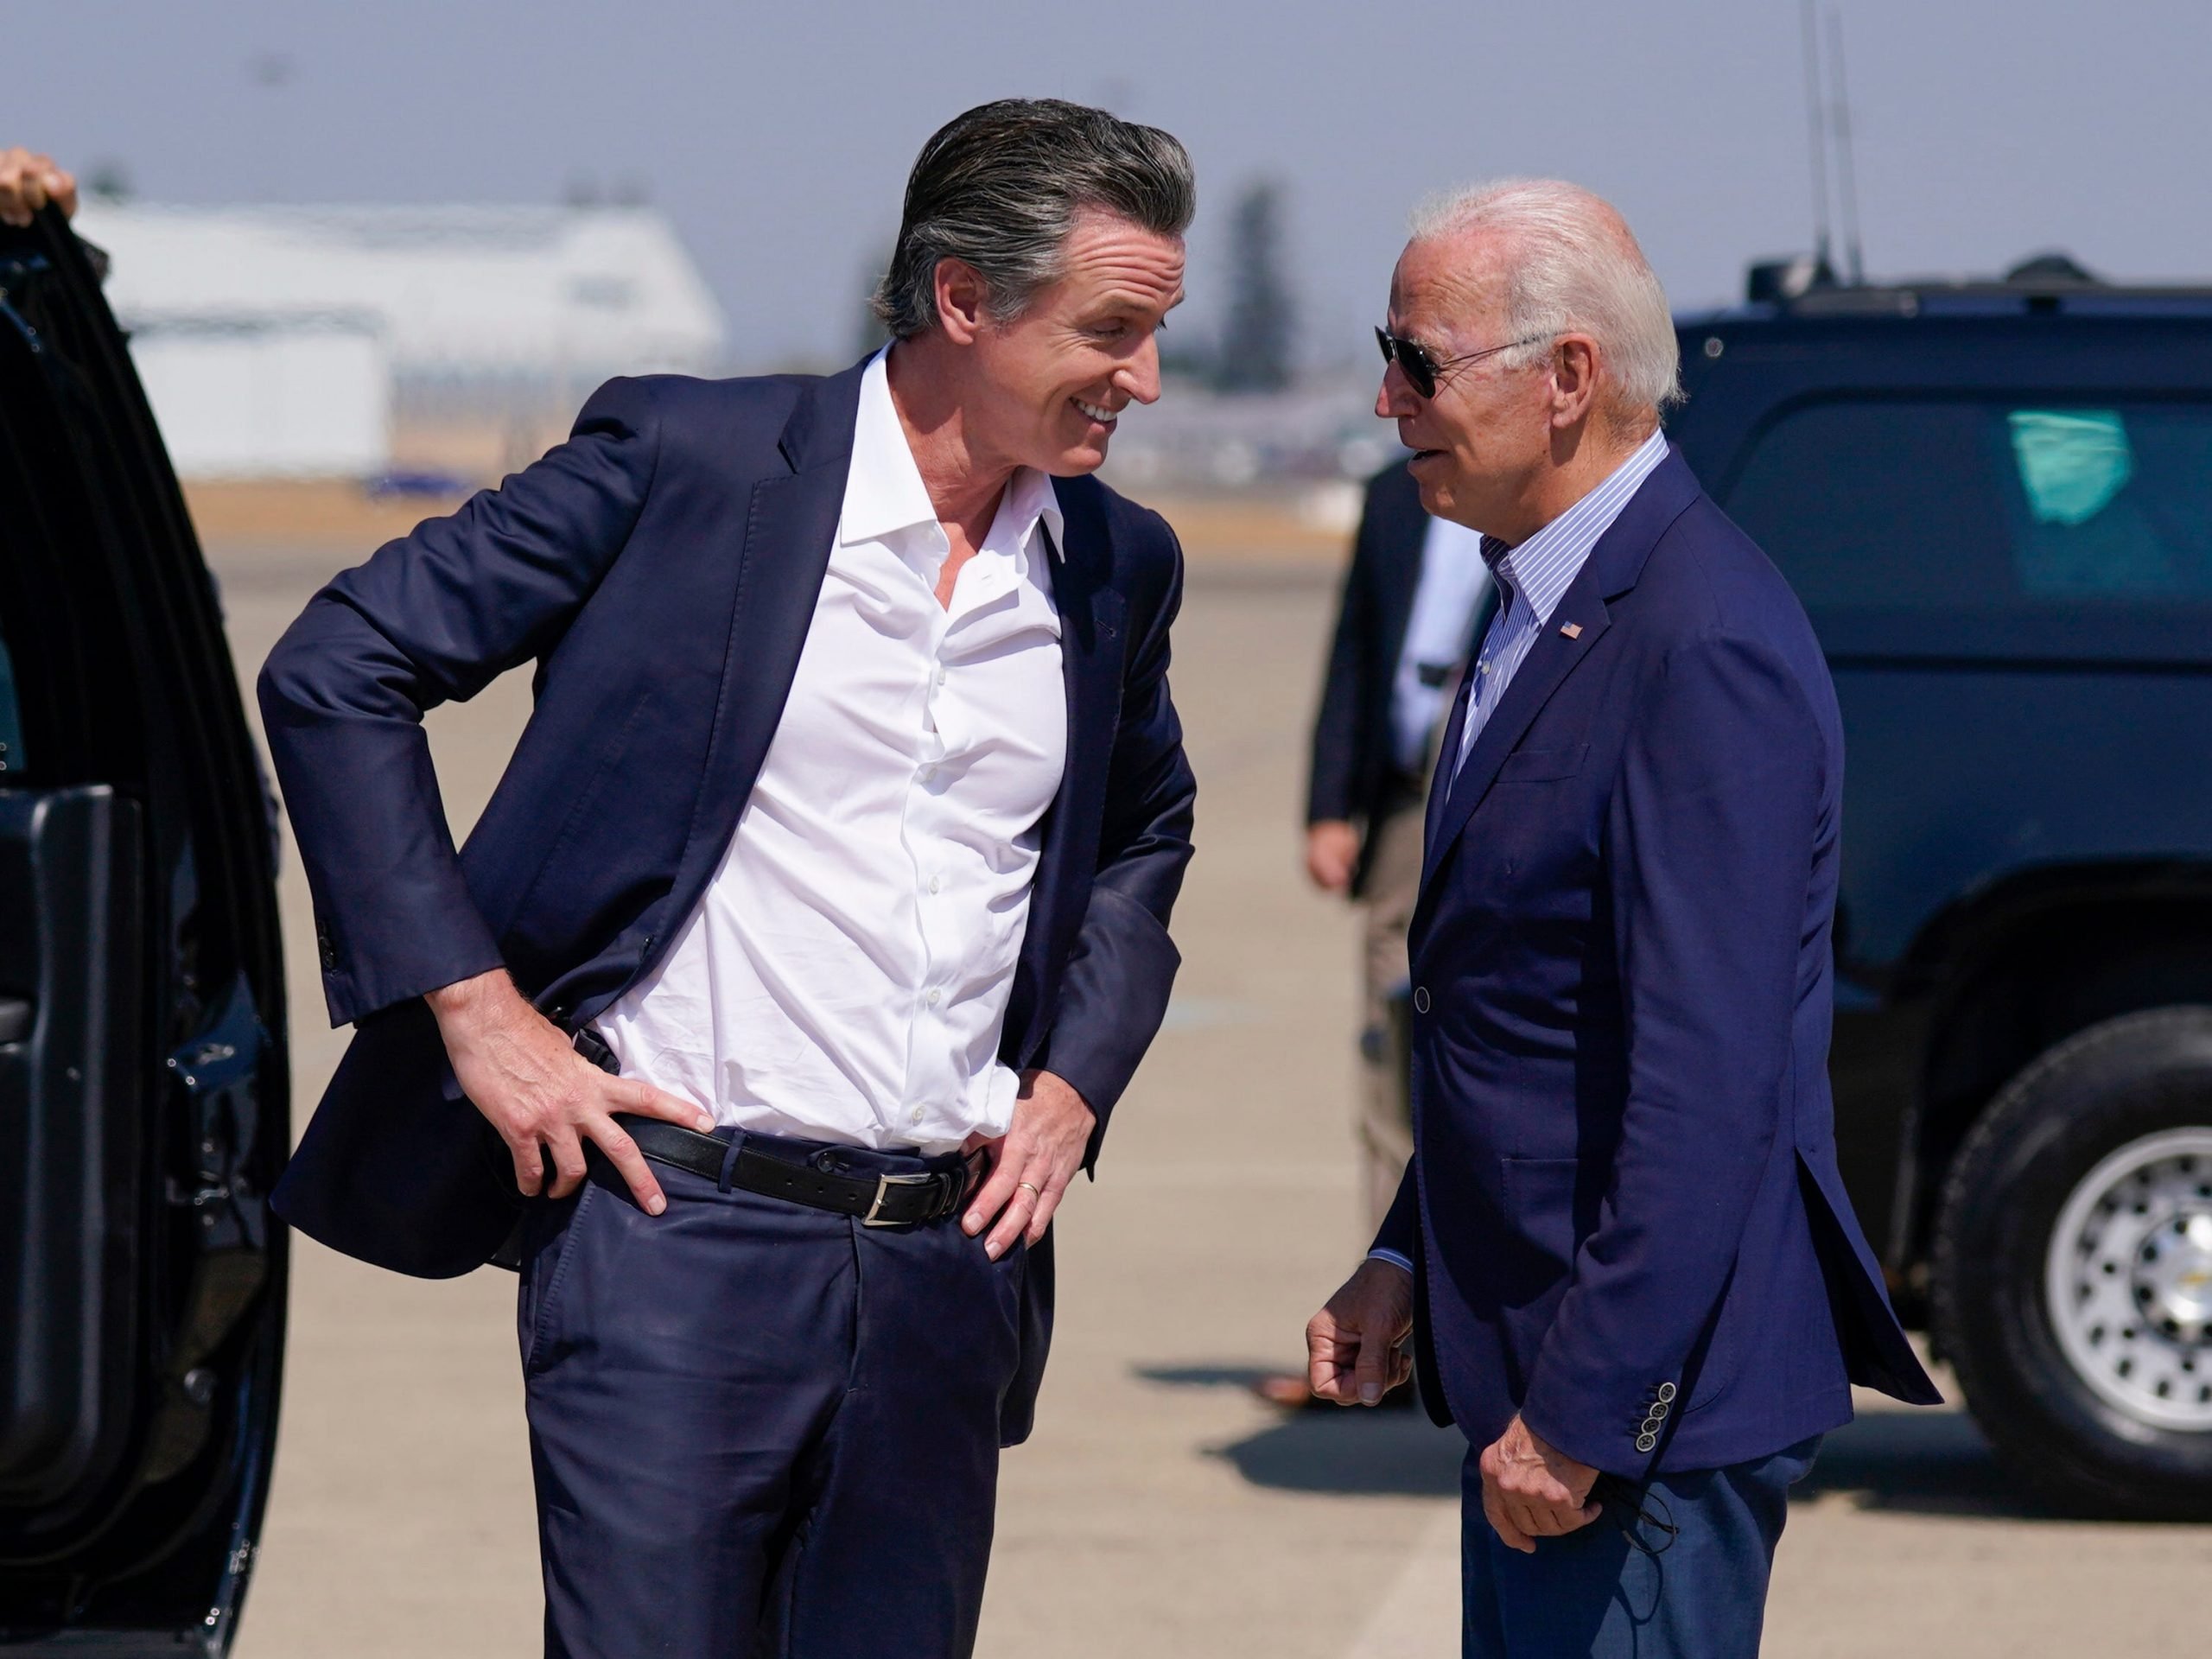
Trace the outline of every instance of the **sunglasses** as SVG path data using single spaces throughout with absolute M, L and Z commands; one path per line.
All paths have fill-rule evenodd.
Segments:
M 1461 356 L 1440 359 L 1424 346 L 1410 340 L 1394 335 L 1379 325 L 1374 331 L 1386 365 L 1395 361 L 1413 389 L 1423 400 L 1434 397 L 1440 375 L 1480 359 L 1547 338 L 1540 334 Z

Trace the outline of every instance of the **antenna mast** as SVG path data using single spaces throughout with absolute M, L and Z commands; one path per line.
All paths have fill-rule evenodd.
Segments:
M 1839 201 L 1849 282 L 1857 286 L 1864 282 L 1864 268 L 1860 240 L 1852 131 L 1844 51 L 1843 34 L 1840 10 L 1832 6 L 1828 12 L 1828 55 L 1833 86 L 1832 116 L 1834 125 Z
M 1827 175 L 1823 114 L 1819 72 L 1819 46 L 1815 16 L 1815 0 L 1801 0 L 1801 17 L 1814 200 L 1815 253 L 1817 264 L 1824 269 L 1828 264 L 1830 248 Z

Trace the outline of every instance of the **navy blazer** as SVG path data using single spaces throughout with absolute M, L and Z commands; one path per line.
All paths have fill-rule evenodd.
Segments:
M 1485 1446 L 1519 1409 L 1534 1431 L 1577 1459 L 1632 1480 L 1760 1458 L 1850 1420 L 1849 1381 L 1923 1403 L 1938 1398 L 1896 1320 L 1836 1168 L 1827 1071 L 1843 747 L 1840 715 L 1822 653 L 1802 607 L 1775 567 L 1710 501 L 1677 452 L 1661 463 L 1596 544 L 1450 786 L 1433 792 L 1422 889 L 1412 925 L 1414 1160 L 1377 1241 L 1417 1262 L 1417 1355 L 1432 1409 Z M 1464 686 L 1442 751 L 1455 755 L 1467 709 Z
M 405 1273 L 444 1277 L 485 1263 L 511 1231 L 520 1200 L 503 1147 L 455 1085 L 423 993 L 502 964 L 539 1009 L 567 1029 L 587 1023 L 648 970 L 698 900 L 737 824 L 791 688 L 842 507 L 861 370 L 827 378 L 617 379 L 593 395 L 568 442 L 449 517 L 429 521 L 321 590 L 272 652 L 259 682 L 268 739 L 312 892 L 329 1013 L 359 1028 L 274 1197 L 284 1218 L 337 1249 Z M 1070 728 L 1064 778 L 1050 811 L 999 1052 L 1009 1066 L 1048 1068 L 1078 1089 L 1104 1125 L 1162 1019 L 1179 958 L 1166 926 L 1189 856 L 1194 786 L 1166 677 L 1182 555 L 1165 521 L 1087 478 L 1056 480 L 1066 542 L 1054 570 Z M 458 855 L 445 822 L 419 716 L 534 658 L 535 708 L 495 793 Z M 1032 1253 L 1028 1388 L 1041 1365 L 1050 1312 L 1050 1252 Z M 1011 1408 L 1013 1439 L 1027 1429 L 1027 1399 Z

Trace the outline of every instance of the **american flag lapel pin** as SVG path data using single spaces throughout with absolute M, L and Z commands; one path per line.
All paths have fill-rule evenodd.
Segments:
M 1572 622 L 1562 625 L 1560 632 L 1567 638 L 1571 640 L 1579 639 L 1583 631 L 1580 625 Z

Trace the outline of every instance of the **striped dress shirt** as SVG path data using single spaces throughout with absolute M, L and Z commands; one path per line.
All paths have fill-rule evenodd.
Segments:
M 1523 543 L 1513 547 L 1486 533 L 1482 538 L 1482 555 L 1499 584 L 1503 600 L 1469 669 L 1473 683 L 1459 747 L 1451 764 L 1454 778 L 1521 664 L 1583 566 L 1593 546 L 1669 451 L 1663 431 L 1656 431 L 1594 489 Z

